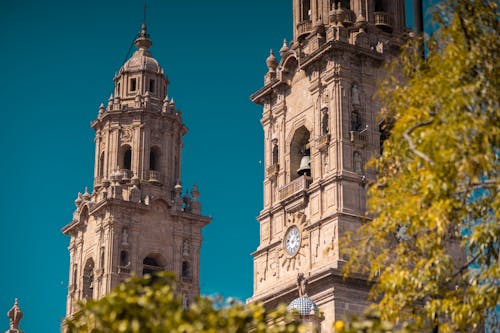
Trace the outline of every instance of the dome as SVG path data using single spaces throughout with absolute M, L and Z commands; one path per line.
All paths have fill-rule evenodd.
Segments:
M 158 73 L 162 70 L 159 64 L 156 59 L 152 58 L 150 52 L 144 49 L 140 49 L 135 51 L 133 55 L 130 59 L 125 62 L 120 71 L 120 72 L 125 71 L 144 71 L 142 70 Z
M 140 32 L 134 42 L 134 43 L 138 49 L 134 53 L 130 59 L 126 61 L 120 70 L 120 73 L 124 71 L 143 71 L 143 70 L 157 73 L 161 72 L 161 68 L 159 64 L 156 59 L 152 58 L 151 53 L 148 51 L 152 44 L 152 42 L 149 38 L 145 24 L 143 24 Z
M 300 315 L 304 316 L 305 315 L 315 315 L 319 313 L 319 310 L 316 304 L 306 295 L 307 296 L 300 297 L 293 300 L 288 306 L 287 310 L 288 312 L 297 311 Z

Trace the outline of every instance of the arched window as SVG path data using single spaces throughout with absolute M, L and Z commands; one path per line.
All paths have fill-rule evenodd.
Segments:
M 383 0 L 375 0 L 375 12 L 383 12 L 385 11 Z
M 190 265 L 188 261 L 183 261 L 182 264 L 182 271 L 181 273 L 182 279 L 187 281 L 191 280 L 192 276 L 191 275 L 191 269 Z
M 301 21 L 311 21 L 311 9 L 310 0 L 302 0 L 301 3 Z
M 340 0 L 342 1 L 336 0 L 330 0 L 330 10 L 334 10 L 339 2 L 341 6 L 341 8 L 346 9 L 350 9 L 350 0 Z
M 101 152 L 101 153 L 99 158 L 98 175 L 101 179 L 104 175 L 104 152 Z
M 290 147 L 290 180 L 296 179 L 298 177 L 305 174 L 305 175 L 310 176 L 310 156 L 309 143 L 310 133 L 304 125 L 295 131 Z
M 120 164 L 120 168 L 122 169 L 131 170 L 132 158 L 132 150 L 130 146 L 129 145 L 125 145 L 121 147 L 120 152 L 120 160 L 119 158 Z
M 150 275 L 155 275 L 153 274 L 159 271 L 162 271 L 163 269 L 160 265 L 155 257 L 151 256 L 147 256 L 143 261 L 143 275 L 149 274 Z
M 131 149 L 127 149 L 124 154 L 124 159 L 123 166 L 124 164 L 124 169 L 130 170 L 131 168 Z
M 86 263 L 84 269 L 83 276 L 82 295 L 84 299 L 90 299 L 93 297 L 94 283 L 94 266 L 95 268 L 94 262 L 92 258 L 89 258 Z

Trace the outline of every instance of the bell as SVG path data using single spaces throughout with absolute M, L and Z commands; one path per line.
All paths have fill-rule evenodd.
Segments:
M 304 155 L 301 160 L 299 168 L 297 171 L 298 175 L 302 176 L 303 175 L 310 176 L 310 170 L 311 172 L 310 165 L 310 156 L 308 155 Z

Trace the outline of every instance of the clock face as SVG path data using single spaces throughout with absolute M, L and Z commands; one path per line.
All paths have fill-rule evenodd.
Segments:
M 300 246 L 301 238 L 300 232 L 298 228 L 295 226 L 291 226 L 287 231 L 285 235 L 284 242 L 284 246 L 285 250 L 289 256 L 294 256 L 298 251 Z

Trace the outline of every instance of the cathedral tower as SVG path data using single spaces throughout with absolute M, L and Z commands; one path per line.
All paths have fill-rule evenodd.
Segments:
M 181 113 L 167 96 L 168 82 L 163 69 L 148 51 L 152 44 L 144 24 L 135 41 L 137 49 L 130 59 L 126 61 L 114 78 L 114 91 L 107 104 L 99 107 L 97 118 L 91 125 L 96 132 L 95 147 L 94 187 L 91 194 L 86 190 L 75 199 L 76 208 L 71 222 L 62 229 L 63 233 L 71 237 L 69 246 L 70 262 L 69 287 L 67 301 L 67 316 L 76 312 L 75 304 L 78 300 L 101 297 L 131 274 L 141 275 L 158 271 L 172 271 L 177 275 L 179 288 L 186 305 L 199 294 L 199 253 L 202 239 L 201 228 L 210 222 L 210 218 L 202 216 L 196 185 L 184 194 L 180 182 L 182 139 L 187 130 L 182 121 Z
M 385 63 L 398 54 L 405 32 L 404 0 L 293 0 L 293 40 L 289 45 L 285 40 L 279 52 L 279 62 L 272 50 L 266 61 L 268 71 L 264 78 L 264 86 L 251 96 L 252 101 L 263 106 L 262 123 L 264 131 L 265 176 L 264 183 L 264 206 L 258 217 L 260 228 L 260 243 L 254 254 L 254 294 L 249 301 L 263 301 L 270 307 L 292 301 L 297 294 L 295 282 L 298 273 L 303 273 L 308 282 L 310 298 L 325 316 L 321 324 L 323 332 L 330 332 L 333 322 L 348 313 L 360 313 L 367 305 L 368 284 L 363 277 L 353 277 L 344 281 L 339 270 L 346 255 L 339 240 L 346 231 L 356 229 L 364 218 L 366 201 L 365 182 L 375 176 L 363 167 L 369 158 L 379 153 L 383 137 L 376 117 L 381 107 L 372 98 L 376 90 L 376 82 L 386 75 Z

